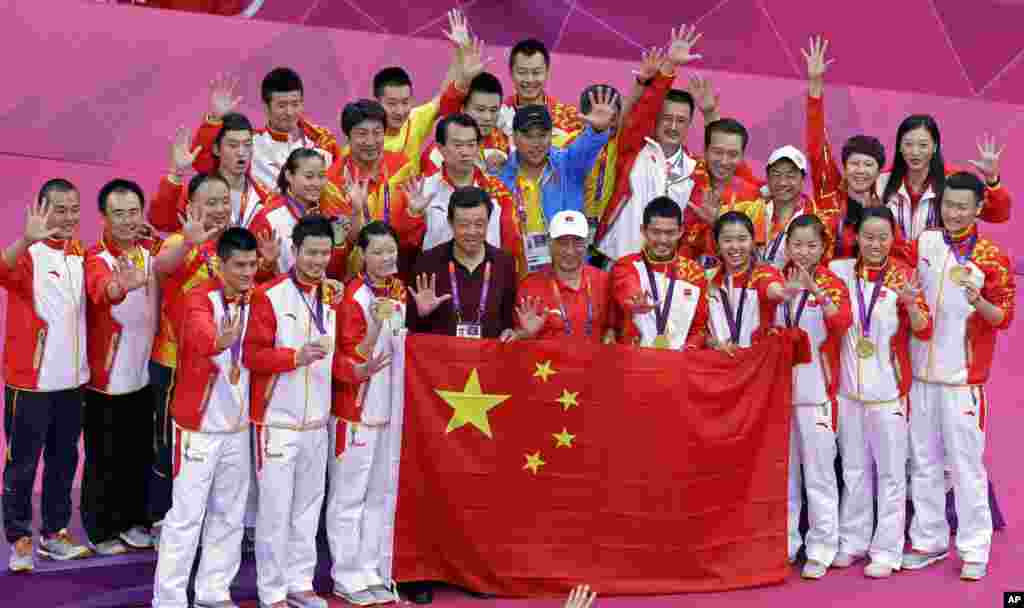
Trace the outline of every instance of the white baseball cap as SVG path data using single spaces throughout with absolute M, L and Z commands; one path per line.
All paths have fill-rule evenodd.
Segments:
M 794 163 L 800 170 L 806 174 L 808 162 L 804 154 L 797 148 L 791 145 L 787 145 L 775 150 L 769 157 L 766 165 L 769 167 L 779 160 L 787 159 Z
M 573 210 L 564 210 L 555 214 L 550 224 L 549 231 L 549 235 L 552 240 L 563 236 L 573 235 L 585 239 L 589 236 L 589 227 L 586 218 L 581 212 Z

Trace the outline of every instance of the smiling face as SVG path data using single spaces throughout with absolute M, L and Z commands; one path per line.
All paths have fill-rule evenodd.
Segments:
M 537 127 L 533 127 L 526 131 L 515 131 L 514 136 L 517 152 L 525 163 L 531 166 L 536 167 L 546 164 L 552 141 L 552 131 Z
M 511 74 L 514 86 L 519 98 L 520 103 L 536 102 L 542 98 L 549 73 L 543 54 L 538 52 L 531 55 L 517 53 L 512 62 Z
M 686 139 L 692 118 L 690 106 L 685 103 L 666 101 L 663 106 L 656 125 L 655 139 L 660 145 L 670 147 L 681 146 Z
M 901 152 L 910 171 L 916 172 L 927 171 L 936 149 L 936 143 L 927 129 L 923 127 L 918 127 L 905 133 L 899 143 Z
M 397 273 L 398 246 L 394 239 L 389 235 L 374 234 L 369 237 L 369 241 L 364 251 L 365 270 L 373 282 L 378 282 Z
M 292 246 L 295 257 L 295 268 L 300 278 L 307 282 L 315 282 L 321 280 L 325 275 L 326 269 L 330 260 L 333 247 L 332 238 L 324 236 L 306 236 L 299 247 Z
M 476 161 L 480 156 L 480 148 L 475 129 L 455 123 L 449 123 L 446 128 L 446 140 L 444 145 L 439 147 L 446 166 L 451 173 L 462 176 L 472 172 Z
M 53 238 L 64 240 L 73 238 L 79 226 L 81 217 L 81 209 L 78 191 L 71 190 L 66 192 L 50 191 L 46 196 L 46 202 L 50 213 L 47 228 L 58 229 Z
M 706 153 L 707 163 L 711 174 L 718 182 L 723 183 L 731 181 L 739 164 L 743 161 L 743 138 L 738 134 L 716 131 L 711 134 Z
M 573 235 L 566 235 L 550 240 L 550 251 L 554 268 L 564 274 L 575 274 L 582 268 L 587 246 L 586 239 Z
M 453 211 L 451 223 L 455 245 L 463 252 L 468 255 L 476 255 L 483 249 L 489 221 L 488 211 L 486 205 L 482 204 L 469 208 L 456 207 Z
M 868 264 L 877 266 L 883 264 L 888 258 L 894 238 L 892 226 L 888 221 L 882 218 L 870 217 L 863 222 L 857 235 L 857 239 L 861 257 Z
M 384 108 L 387 118 L 387 128 L 390 130 L 399 130 L 408 118 L 412 107 L 411 87 L 407 85 L 389 85 L 381 88 L 381 94 L 378 100 Z
M 814 269 L 820 262 L 824 252 L 824 243 L 820 231 L 814 226 L 802 226 L 793 230 L 786 240 L 786 248 L 787 258 L 802 268 Z
M 804 174 L 795 163 L 788 159 L 780 159 L 769 167 L 767 173 L 767 182 L 773 201 L 779 204 L 786 205 L 795 203 L 799 198 L 803 188 Z
M 286 175 L 289 185 L 289 190 L 294 197 L 305 205 L 315 205 L 319 200 L 327 179 L 325 163 L 320 155 L 304 158 L 298 162 L 295 171 L 286 171 Z
M 126 191 L 115 191 L 108 195 L 105 205 L 104 222 L 112 237 L 116 242 L 123 243 L 133 242 L 137 237 L 143 223 L 142 210 L 142 202 L 134 192 Z
M 190 204 L 195 206 L 199 213 L 205 230 L 223 231 L 229 225 L 231 208 L 230 194 L 227 184 L 218 179 L 209 179 L 201 184 L 194 194 Z
M 496 93 L 489 93 L 477 91 L 472 93 L 465 102 L 464 111 L 476 120 L 481 132 L 482 136 L 487 137 L 495 127 L 498 119 L 501 102 L 500 96 Z
M 848 189 L 851 193 L 862 195 L 871 191 L 874 187 L 881 169 L 876 158 L 860 153 L 852 153 L 847 159 L 844 166 L 845 174 Z
M 266 108 L 269 126 L 272 130 L 288 133 L 295 131 L 298 127 L 298 121 L 304 110 L 303 92 L 297 90 L 288 92 L 275 92 L 270 94 L 270 99 L 266 104 Z
M 719 255 L 723 261 L 725 268 L 730 274 L 745 270 L 748 266 L 752 256 L 754 245 L 753 236 L 745 224 L 735 222 L 730 222 L 722 227 L 717 240 L 717 244 Z
M 954 234 L 961 233 L 971 227 L 975 222 L 980 209 L 974 192 L 966 189 L 954 189 L 947 187 L 944 191 L 941 206 L 941 216 L 945 227 L 949 232 Z
M 677 251 L 682 232 L 680 224 L 675 217 L 655 217 L 651 218 L 650 222 L 642 227 L 643 236 L 647 245 L 648 252 L 655 260 L 667 260 L 673 257 Z
M 377 120 L 364 120 L 353 127 L 349 134 L 349 141 L 353 156 L 361 163 L 368 164 L 374 163 L 382 157 L 385 137 L 385 126 Z
M 255 284 L 255 277 L 259 267 L 259 256 L 256 250 L 250 251 L 236 251 L 225 260 L 221 260 L 220 270 L 222 279 L 226 285 L 237 293 L 245 292 L 253 288 Z

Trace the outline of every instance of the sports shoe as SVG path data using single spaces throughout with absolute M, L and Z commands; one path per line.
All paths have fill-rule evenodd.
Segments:
M 339 588 L 334 590 L 334 595 L 344 600 L 350 604 L 357 606 L 369 606 L 378 603 L 376 596 L 368 589 L 365 589 L 353 592 L 345 592 Z
M 904 553 L 902 557 L 902 568 L 908 570 L 918 570 L 926 567 L 944 559 L 949 555 L 949 550 L 932 553 L 928 553 L 913 551 Z
M 987 573 L 987 563 L 963 562 L 960 576 L 961 580 L 970 581 L 978 581 L 985 577 Z
M 126 545 L 119 539 L 112 539 L 93 545 L 92 548 L 96 554 L 103 556 L 112 556 L 127 553 L 128 549 Z
M 312 591 L 308 591 L 296 594 L 289 594 L 286 599 L 288 606 L 294 608 L 329 608 L 327 601 L 317 595 Z
M 864 559 L 864 555 L 854 555 L 840 551 L 836 556 L 831 565 L 831 567 L 840 569 L 848 567 Z
M 383 604 L 396 603 L 400 600 L 397 594 L 386 586 L 381 585 L 379 586 L 370 586 L 369 591 L 373 596 L 375 604 Z
M 154 547 L 154 537 L 147 530 L 140 526 L 135 526 L 130 529 L 120 534 L 119 537 L 128 547 L 135 549 L 149 549 Z
M 828 567 L 823 563 L 811 560 L 808 560 L 803 567 L 801 575 L 803 579 L 814 580 L 820 579 L 826 575 Z
M 893 567 L 876 562 L 871 562 L 864 568 L 864 575 L 869 578 L 881 579 L 882 578 L 888 578 L 893 573 Z
M 38 550 L 39 554 L 47 558 L 58 561 L 65 561 L 85 557 L 89 555 L 90 551 L 87 547 L 75 543 L 67 529 L 63 529 L 57 533 L 48 537 L 44 537 L 40 539 L 40 546 Z
M 12 545 L 9 563 L 9 570 L 12 572 L 31 572 L 34 568 L 33 542 L 31 537 L 26 536 L 19 539 Z

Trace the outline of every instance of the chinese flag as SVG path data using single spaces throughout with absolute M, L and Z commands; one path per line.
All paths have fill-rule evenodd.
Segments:
M 409 336 L 405 346 L 405 400 L 392 573 L 398 581 L 441 581 L 502 597 L 563 594 L 577 583 L 588 582 L 601 594 L 645 594 L 724 590 L 780 582 L 788 575 L 786 535 L 787 468 L 793 363 L 807 347 L 806 335 L 799 331 L 774 334 L 733 359 L 716 352 L 678 352 L 562 341 L 530 341 L 510 344 L 422 335 Z

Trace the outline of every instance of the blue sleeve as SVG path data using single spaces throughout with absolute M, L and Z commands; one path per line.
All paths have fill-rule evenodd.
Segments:
M 595 133 L 588 123 L 580 135 L 562 152 L 565 156 L 565 170 L 572 175 L 574 179 L 584 179 L 593 166 L 603 146 L 608 142 L 611 129 L 607 129 L 601 133 Z

